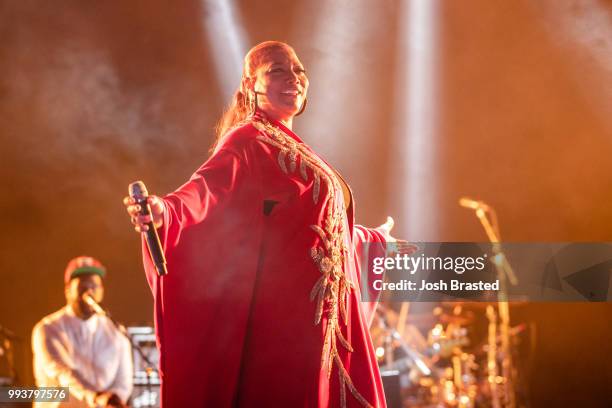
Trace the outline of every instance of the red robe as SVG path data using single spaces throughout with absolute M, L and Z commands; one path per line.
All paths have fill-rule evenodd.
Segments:
M 360 248 L 364 242 L 377 242 L 382 249 L 385 240 L 380 233 L 354 224 L 352 203 L 346 210 L 340 182 L 334 171 L 295 134 L 279 122 L 269 121 L 260 113 L 228 133 L 213 154 L 182 187 L 165 197 L 164 226 L 159 230 L 168 264 L 169 275 L 158 278 L 145 248 L 145 271 L 155 298 L 155 323 L 161 355 L 162 399 L 164 407 L 353 407 L 364 406 L 385 407 L 382 384 L 368 328 L 373 305 L 360 302 L 359 282 Z

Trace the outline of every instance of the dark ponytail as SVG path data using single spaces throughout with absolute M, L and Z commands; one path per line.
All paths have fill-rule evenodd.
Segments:
M 222 115 L 215 128 L 216 136 L 214 143 L 211 147 L 212 152 L 215 148 L 224 135 L 237 124 L 247 118 L 250 113 L 248 107 L 247 98 L 241 87 L 234 94 L 230 103 Z

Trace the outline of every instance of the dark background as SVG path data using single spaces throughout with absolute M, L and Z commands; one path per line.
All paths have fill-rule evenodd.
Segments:
M 486 201 L 497 209 L 505 241 L 612 241 L 612 148 L 612 2 L 594 0 L 434 1 L 435 41 L 435 137 L 428 146 L 435 154 L 420 172 L 399 173 L 395 152 L 403 88 L 396 81 L 402 74 L 398 35 L 408 25 L 402 6 L 417 1 L 235 1 L 236 26 L 243 33 L 243 50 L 263 40 L 276 39 L 292 43 L 307 68 L 311 82 L 308 110 L 294 125 L 298 133 L 341 171 L 355 191 L 359 223 L 376 226 L 389 214 L 396 218 L 396 235 L 415 241 L 481 241 L 485 238 L 475 216 L 457 206 L 457 198 L 466 194 Z M 129 324 L 152 324 L 152 299 L 141 269 L 139 239 L 132 230 L 121 201 L 131 180 L 143 179 L 151 191 L 160 195 L 177 187 L 207 158 L 215 124 L 238 78 L 222 76 L 239 71 L 239 63 L 222 55 L 231 48 L 219 1 L 20 1 L 4 0 L 0 2 L 0 184 L 3 190 L 0 200 L 0 323 L 24 338 L 17 346 L 17 367 L 22 383 L 32 383 L 29 331 L 40 318 L 64 305 L 62 273 L 68 259 L 84 253 L 99 258 L 109 269 L 105 304 L 119 320 Z M 527 304 L 513 313 L 513 325 L 524 321 L 536 323 L 535 356 L 522 376 L 527 376 L 532 406 L 609 406 L 611 304 Z M 409 225 L 407 210 L 425 201 L 421 216 L 426 228 Z M 427 186 L 419 196 L 398 196 L 417 180 Z M 415 135 L 404 134 L 399 143 L 409 143 Z

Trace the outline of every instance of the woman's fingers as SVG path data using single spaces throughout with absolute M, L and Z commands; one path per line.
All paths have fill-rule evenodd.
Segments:
M 384 228 L 390 233 L 394 226 L 394 219 L 390 216 L 388 216 L 386 221 L 383 225 Z
M 151 223 L 151 216 L 149 215 L 135 215 L 131 217 L 131 220 L 134 225 L 144 225 L 149 223 L 150 221 Z
M 388 241 L 392 241 L 392 237 L 390 236 L 390 232 L 393 228 L 394 224 L 394 221 L 392 217 L 388 216 L 386 222 L 379 226 L 374 229 L 377 230 L 383 234 Z
M 139 232 L 140 233 L 145 232 L 149 230 L 149 228 L 146 224 L 144 225 L 137 225 L 134 227 L 135 231 Z
M 389 249 L 388 256 L 393 257 L 398 254 L 403 255 L 410 255 L 418 251 L 420 248 L 416 245 L 404 240 L 397 240 L 391 243 L 388 243 Z
M 140 205 L 136 204 L 136 200 L 131 197 L 127 196 L 123 198 L 123 203 L 126 207 L 127 211 L 131 218 L 132 217 L 133 217 L 139 213 L 141 209 Z
M 419 247 L 406 241 L 402 241 L 398 240 L 396 243 L 398 248 L 397 252 L 401 254 L 410 255 L 418 251 Z
M 152 195 L 147 198 L 147 202 L 151 210 L 151 215 L 142 215 L 143 206 L 137 203 L 137 201 L 133 198 L 128 196 L 123 198 L 123 202 L 130 217 L 132 224 L 134 225 L 137 232 L 143 232 L 148 231 L 149 227 L 146 224 L 153 222 L 155 228 L 159 228 L 163 223 L 164 204 L 161 198 Z
M 137 232 L 143 232 L 148 231 L 149 228 L 147 224 L 151 222 L 151 216 L 149 215 L 139 215 L 131 217 L 131 221 L 134 225 Z
M 148 203 L 154 216 L 159 216 L 163 213 L 164 209 L 163 203 L 162 199 L 156 196 L 152 196 L 148 197 Z
M 140 205 L 136 204 L 135 204 L 127 207 L 127 211 L 131 218 L 132 217 L 139 215 L 142 209 Z

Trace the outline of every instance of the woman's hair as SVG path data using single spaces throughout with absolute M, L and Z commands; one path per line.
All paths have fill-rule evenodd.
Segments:
M 262 63 L 265 57 L 270 51 L 278 49 L 283 49 L 294 53 L 293 49 L 287 44 L 279 41 L 265 41 L 254 46 L 245 56 L 241 81 L 240 86 L 234 94 L 231 101 L 218 122 L 216 128 L 216 137 L 211 150 L 213 150 L 225 134 L 237 124 L 247 118 L 250 114 L 248 89 L 245 86 L 245 80 L 249 78 L 253 78 L 257 69 Z

